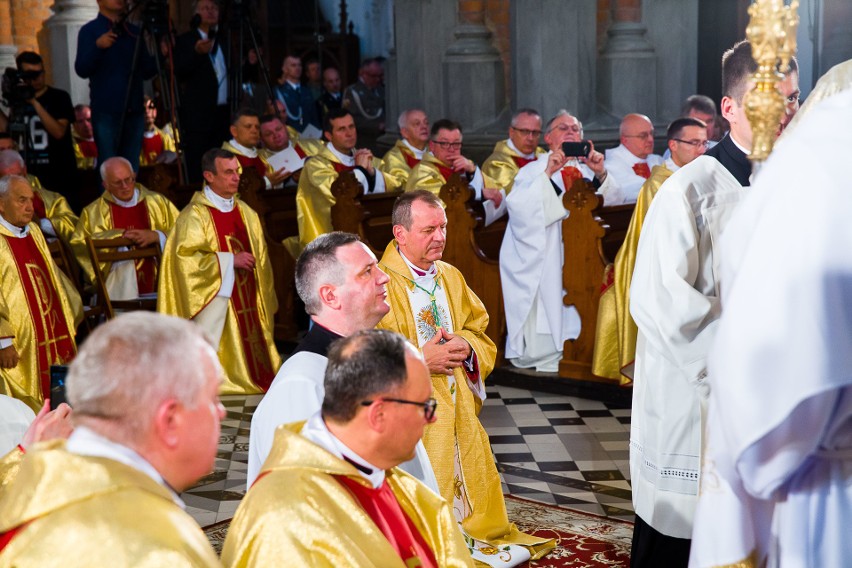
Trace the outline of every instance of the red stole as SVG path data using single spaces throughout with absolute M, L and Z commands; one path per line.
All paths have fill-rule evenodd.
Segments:
M 251 380 L 266 392 L 275 376 L 269 354 L 267 342 L 262 329 L 257 303 L 258 297 L 256 276 L 254 270 L 250 271 L 235 268 L 235 278 L 231 301 L 239 329 L 247 365 Z M 244 252 L 252 253 L 249 236 L 238 205 L 230 212 L 222 212 L 214 207 L 208 207 L 217 233 L 219 251 L 235 253 Z
M 142 145 L 142 151 L 144 158 L 144 162 L 148 164 L 153 164 L 161 153 L 162 154 L 165 148 L 163 139 L 160 133 L 155 131 L 154 135 L 150 137 L 143 136 Z
M 366 486 L 345 476 L 335 476 L 335 479 L 347 488 L 397 552 L 405 565 L 409 567 L 437 568 L 438 565 L 433 552 L 415 525 L 402 509 L 396 497 L 391 490 L 386 479 L 378 489 Z
M 150 230 L 151 226 L 146 201 L 141 199 L 134 207 L 125 207 L 113 202 L 109 202 L 114 228 L 126 230 Z M 138 290 L 139 294 L 148 294 L 156 292 L 156 284 L 157 264 L 155 259 L 151 258 L 135 260 Z
M 520 156 L 511 156 L 516 165 L 519 169 L 532 162 L 534 162 L 537 160 L 537 156 L 531 159 Z
M 443 177 L 445 182 L 455 173 L 451 168 L 439 163 L 435 163 L 440 172 Z
M 649 178 L 651 174 L 649 166 L 646 162 L 640 162 L 633 165 L 632 168 L 635 174 L 645 179 Z
M 405 160 L 408 167 L 412 169 L 418 164 L 422 161 L 418 159 L 413 155 L 405 151 L 402 151 L 402 154 Z
M 50 386 L 50 365 L 65 363 L 71 360 L 76 352 L 76 346 L 64 316 L 59 291 L 54 287 L 47 264 L 31 234 L 24 238 L 5 237 L 12 252 L 24 291 L 35 337 L 38 372 L 43 396 L 49 396 Z
M 37 219 L 43 219 L 47 218 L 46 211 L 46 207 L 44 202 L 41 197 L 37 191 L 33 191 L 33 206 Z
M 87 158 L 97 158 L 98 154 L 96 144 L 94 140 L 76 139 L 78 145 L 83 156 Z
M 307 158 L 307 155 L 298 143 L 294 143 L 293 145 L 295 151 L 299 157 L 303 160 Z
M 574 182 L 575 181 L 583 178 L 583 176 L 579 169 L 573 166 L 567 166 L 560 171 L 562 178 L 564 184 L 565 192 L 568 192 L 571 188 Z
M 235 154 L 242 168 L 254 168 L 261 177 L 265 177 L 267 172 L 267 166 L 260 157 L 256 156 L 252 158 L 241 154 Z
M 0 533 L 0 552 L 2 552 L 5 547 L 10 544 L 16 535 L 25 528 L 30 523 L 25 523 L 17 527 L 11 529 L 4 533 Z
M 338 162 L 331 162 L 336 172 L 339 174 L 343 172 L 350 172 L 355 170 L 355 166 L 348 166 L 342 163 Z

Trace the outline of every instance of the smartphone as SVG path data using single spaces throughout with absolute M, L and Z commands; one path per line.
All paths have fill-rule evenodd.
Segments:
M 50 409 L 54 410 L 62 403 L 67 403 L 65 386 L 65 382 L 68 371 L 68 365 L 51 365 L 50 370 Z
M 586 157 L 590 154 L 591 146 L 588 141 L 582 141 L 578 142 L 562 142 L 562 150 L 566 157 Z

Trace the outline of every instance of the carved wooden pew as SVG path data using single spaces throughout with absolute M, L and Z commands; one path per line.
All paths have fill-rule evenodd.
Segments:
M 387 245 L 393 239 L 391 217 L 393 205 L 400 192 L 392 192 L 369 195 L 364 195 L 363 188 L 351 172 L 342 172 L 331 186 L 331 193 L 336 198 L 331 210 L 332 227 L 336 230 L 357 234 L 379 259 Z
M 583 325 L 578 339 L 566 341 L 559 367 L 559 375 L 568 378 L 607 382 L 611 380 L 593 375 L 591 371 L 600 292 L 605 267 L 615 256 L 624 239 L 633 209 L 633 204 L 608 207 L 601 207 L 603 199 L 586 180 L 576 180 L 563 197 L 563 205 L 571 214 L 562 224 L 564 253 L 563 287 L 565 292 L 564 305 L 574 305 L 579 313 Z
M 200 190 L 204 185 L 199 183 L 191 184 L 181 184 L 177 164 L 157 164 L 149 166 L 141 166 L 137 175 L 137 181 L 149 189 L 162 194 L 170 200 L 180 211 L 188 204 L 195 192 Z

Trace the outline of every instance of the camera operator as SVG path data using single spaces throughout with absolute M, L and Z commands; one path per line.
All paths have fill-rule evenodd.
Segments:
M 127 20 L 125 0 L 98 0 L 99 13 L 97 17 L 83 26 L 79 32 L 75 71 L 79 77 L 89 79 L 93 130 L 100 163 L 114 156 L 119 155 L 130 161 L 134 171 L 138 170 L 144 124 L 143 101 L 143 80 L 152 78 L 157 72 L 156 62 L 149 52 L 144 41 L 139 47 L 139 56 L 134 66 L 134 54 L 141 29 Z
M 11 104 L 13 121 L 21 120 L 26 126 L 25 140 L 20 142 L 22 151 L 25 155 L 28 169 L 41 180 L 45 187 L 63 194 L 75 209 L 79 210 L 80 203 L 75 203 L 75 189 L 76 164 L 69 126 L 74 120 L 74 112 L 70 96 L 67 92 L 47 85 L 42 57 L 35 52 L 27 51 L 18 55 L 16 59 L 18 80 L 9 93 L 3 92 Z M 10 118 L 0 110 L 0 130 L 8 131 Z

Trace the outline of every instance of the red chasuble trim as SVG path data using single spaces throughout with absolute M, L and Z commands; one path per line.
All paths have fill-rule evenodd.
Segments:
M 520 156 L 511 156 L 517 167 L 521 168 L 528 164 L 537 160 L 537 158 L 530 159 Z
M 155 132 L 154 136 L 148 137 L 143 136 L 142 145 L 142 152 L 147 164 L 153 164 L 160 155 L 164 152 L 165 148 L 163 137 L 159 132 Z
M 645 179 L 649 178 L 651 174 L 650 169 L 648 164 L 644 162 L 640 162 L 633 165 L 632 168 L 635 174 Z
M 570 190 L 574 182 L 575 181 L 583 178 L 582 174 L 579 169 L 573 166 L 567 166 L 561 170 L 561 174 L 565 189 L 566 193 Z
M 76 353 L 76 347 L 63 314 L 60 296 L 51 279 L 48 267 L 32 236 L 21 238 L 4 236 L 13 255 L 25 295 L 37 345 L 32 346 L 36 352 L 39 377 L 43 397 L 49 396 L 50 386 L 50 365 L 65 363 L 71 360 Z
M 354 166 L 348 166 L 344 164 L 337 162 L 332 162 L 333 167 L 338 174 L 344 172 L 350 172 L 356 169 Z
M 152 230 L 146 201 L 142 200 L 133 207 L 123 207 L 113 202 L 109 202 L 114 229 L 133 230 Z M 156 292 L 157 284 L 157 261 L 153 258 L 146 258 L 135 261 L 138 288 L 139 294 L 150 294 Z
M 261 323 L 257 302 L 257 282 L 254 270 L 248 271 L 235 268 L 234 288 L 230 299 L 239 328 L 250 379 L 266 393 L 275 375 L 269 355 L 268 347 Z M 238 206 L 226 214 L 213 207 L 208 207 L 217 235 L 219 250 L 236 254 L 240 252 L 252 252 L 249 236 Z
M 22 531 L 30 523 L 26 523 L 19 526 L 9 530 L 4 533 L 0 533 L 0 552 L 2 552 L 10 543 L 18 533 Z
M 303 160 L 307 158 L 307 155 L 298 143 L 294 143 L 294 149 L 298 156 Z
M 86 140 L 78 139 L 77 142 L 81 152 L 84 157 L 89 158 L 98 158 L 97 146 L 94 140 Z
M 419 164 L 421 160 L 417 159 L 415 156 L 411 155 L 404 151 L 402 153 L 405 159 L 407 165 L 411 170 L 418 164 Z
M 445 166 L 441 164 L 436 163 L 436 165 L 444 179 L 445 183 L 455 172 L 449 167 Z
M 239 154 L 235 154 L 242 168 L 254 168 L 261 177 L 266 177 L 267 169 L 266 165 L 260 157 L 250 157 Z
M 334 476 L 353 496 L 387 539 L 390 544 L 397 552 L 405 565 L 411 568 L 417 567 L 430 568 L 438 566 L 433 552 L 415 525 L 402 509 L 385 479 L 382 484 L 377 490 L 366 486 L 345 476 Z
M 47 218 L 46 211 L 46 207 L 44 202 L 39 194 L 35 190 L 33 193 L 33 206 L 37 219 L 43 219 Z

